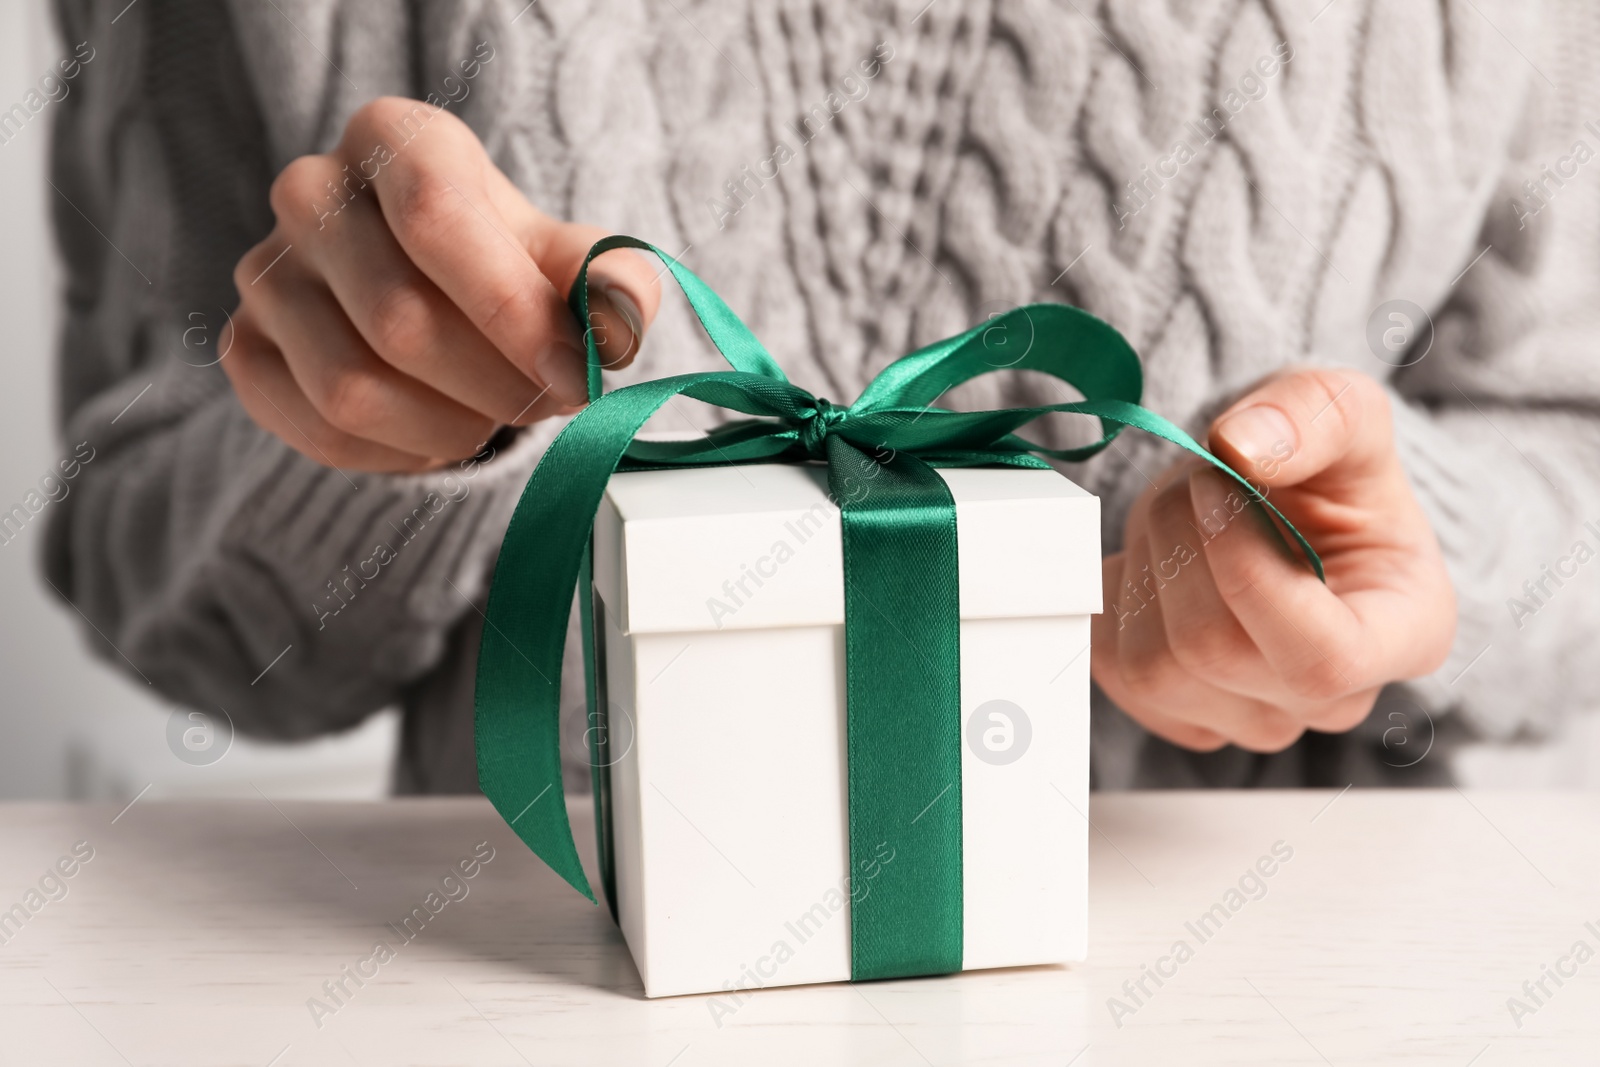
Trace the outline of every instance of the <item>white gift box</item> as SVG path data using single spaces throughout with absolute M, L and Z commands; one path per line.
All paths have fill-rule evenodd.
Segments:
M 613 476 L 596 520 L 593 563 L 611 747 L 608 754 L 618 920 L 650 997 L 850 979 L 851 937 L 840 520 L 822 467 L 778 464 L 630 473 Z M 1086 952 L 1090 616 L 1101 609 L 1099 500 L 1053 470 L 944 469 L 957 508 L 961 656 L 964 968 L 970 969 L 1080 961 Z

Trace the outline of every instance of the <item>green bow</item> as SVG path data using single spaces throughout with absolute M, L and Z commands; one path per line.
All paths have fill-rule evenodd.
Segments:
M 1114 328 L 1077 308 L 1056 304 L 1030 304 L 905 356 L 887 367 L 849 407 L 839 407 L 792 384 L 747 327 L 702 280 L 661 250 L 631 237 L 613 236 L 594 244 L 571 290 L 570 303 L 580 322 L 590 323 L 587 269 L 596 255 L 625 246 L 655 253 L 674 275 L 707 332 L 733 369 L 646 381 L 601 395 L 601 364 L 593 330 L 586 331 L 590 404 L 558 434 L 524 489 L 504 537 L 488 602 L 477 671 L 476 745 L 481 788 L 528 846 L 576 889 L 595 899 L 578 857 L 563 802 L 559 738 L 560 676 L 569 609 L 579 580 L 588 707 L 598 717 L 590 543 L 593 520 L 614 471 L 771 462 L 826 461 L 831 495 L 841 510 L 844 575 L 849 837 L 852 872 L 876 870 L 873 891 L 851 907 L 852 978 L 861 979 L 957 971 L 962 965 L 962 832 L 956 510 L 936 467 L 990 465 L 1049 468 L 1042 458 L 1081 461 L 1104 449 L 1125 425 L 1158 435 L 1214 465 L 1281 521 L 1321 577 L 1321 563 L 1309 544 L 1251 484 L 1170 422 L 1138 406 L 1143 381 L 1137 355 Z M 1034 369 L 1076 387 L 1083 401 L 994 411 L 958 412 L 930 406 L 948 389 L 994 369 Z M 678 394 L 754 416 L 688 441 L 633 441 L 643 424 Z M 1100 419 L 1102 438 L 1081 448 L 1047 449 L 1012 432 L 1044 414 L 1088 414 Z M 604 730 L 590 730 L 602 883 L 615 910 Z M 1025 327 L 1033 332 L 1027 349 L 997 364 L 994 347 Z M 876 848 L 890 842 L 896 862 L 878 867 Z

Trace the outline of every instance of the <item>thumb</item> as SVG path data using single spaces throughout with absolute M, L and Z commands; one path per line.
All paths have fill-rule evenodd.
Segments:
M 588 276 L 590 291 L 590 322 L 583 325 L 592 331 L 604 367 L 617 370 L 632 362 L 659 307 L 661 265 L 632 249 L 615 249 L 597 258 L 590 266 Z M 565 300 L 592 245 L 610 233 L 601 227 L 557 221 L 533 206 L 504 174 L 491 165 L 487 179 L 497 206 L 506 218 L 515 220 L 516 231 L 539 269 Z
M 590 322 L 585 325 L 592 331 L 603 367 L 618 370 L 632 362 L 659 307 L 660 289 L 657 279 L 664 266 L 633 249 L 614 249 L 593 260 L 588 272 Z M 564 296 L 568 295 L 592 245 L 610 233 L 599 227 L 570 223 L 552 222 L 537 232 L 533 256 Z
M 1220 415 L 1212 424 L 1209 435 L 1212 451 L 1253 482 L 1271 487 L 1293 486 L 1313 478 L 1329 483 L 1363 482 L 1391 475 L 1397 466 L 1387 394 L 1379 383 L 1367 375 L 1351 370 L 1311 368 L 1291 371 L 1267 380 Z
M 593 260 L 586 275 L 589 287 L 589 323 L 582 324 L 594 338 L 603 368 L 620 369 L 630 364 L 638 353 L 647 330 L 656 315 L 661 297 L 657 278 L 663 267 L 633 249 L 614 249 Z M 525 209 L 532 223 L 527 228 L 527 247 L 540 269 L 566 299 L 591 247 L 610 233 L 600 227 L 555 221 L 530 206 Z

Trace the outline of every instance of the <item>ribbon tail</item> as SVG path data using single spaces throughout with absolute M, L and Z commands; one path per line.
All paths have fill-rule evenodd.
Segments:
M 503 539 L 488 600 L 476 674 L 475 735 L 480 787 L 519 837 L 566 881 L 593 901 L 597 901 L 576 851 L 562 793 L 559 724 L 562 656 L 574 593 L 588 576 L 591 529 L 607 484 L 639 429 L 668 399 L 683 394 L 714 402 L 754 404 L 747 395 L 755 389 L 798 391 L 786 384 L 738 372 L 707 372 L 645 382 L 605 394 L 572 419 L 552 443 L 522 492 Z M 592 608 L 579 607 L 584 619 L 591 687 L 596 675 Z M 603 714 L 598 692 L 590 691 L 591 709 Z
M 617 920 L 617 905 L 611 807 L 610 709 L 608 701 L 604 634 L 597 628 L 603 620 L 604 609 L 593 589 L 593 544 L 585 548 L 578 581 L 583 662 L 585 678 L 586 730 L 590 763 L 598 863 L 602 886 L 613 920 Z
M 1278 521 L 1273 525 L 1282 538 L 1282 530 L 1287 530 L 1320 580 L 1327 581 L 1321 558 L 1300 531 L 1280 512 L 1254 484 L 1196 441 L 1180 427 L 1163 417 L 1137 404 L 1108 399 L 1085 401 L 1070 405 L 1074 410 L 1125 426 L 1130 426 L 1166 440 L 1204 460 L 1238 485 L 1250 500 L 1265 508 Z M 1038 449 L 1042 454 L 1050 454 L 1048 450 Z
M 640 426 L 666 401 L 709 375 L 688 375 L 641 384 L 605 395 L 579 414 L 557 436 L 526 485 L 507 528 L 491 585 L 477 667 L 475 699 L 475 738 L 480 787 L 519 837 L 562 878 L 594 902 L 596 898 L 576 852 L 562 790 L 559 725 L 561 664 L 571 604 L 588 556 L 590 531 L 608 480 Z

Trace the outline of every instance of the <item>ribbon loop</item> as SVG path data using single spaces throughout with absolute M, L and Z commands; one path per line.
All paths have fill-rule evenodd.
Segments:
M 681 375 L 601 393 L 601 358 L 593 330 L 585 330 L 590 404 L 560 431 L 526 485 L 506 531 L 493 577 L 478 660 L 475 727 L 480 786 L 527 846 L 577 889 L 595 900 L 575 847 L 562 795 L 559 727 L 562 653 L 573 594 L 580 594 L 589 723 L 602 722 L 606 711 L 598 690 L 590 539 L 594 517 L 613 472 L 746 463 L 824 461 L 842 517 L 851 875 L 872 878 L 872 890 L 851 909 L 852 973 L 856 979 L 959 970 L 962 956 L 959 632 L 955 507 L 934 467 L 989 465 L 1047 467 L 1046 459 L 1077 462 L 1102 451 L 1125 425 L 1158 435 L 1212 464 L 1277 519 L 1321 578 L 1321 561 L 1297 529 L 1249 482 L 1168 421 L 1138 405 L 1143 382 L 1136 353 L 1112 326 L 1066 305 L 1029 305 L 896 360 L 847 409 L 795 387 L 747 327 L 705 283 L 670 256 L 636 238 L 613 236 L 591 247 L 568 299 L 581 324 L 588 322 L 587 270 L 593 258 L 615 248 L 654 252 L 669 269 L 732 370 Z M 995 411 L 955 412 L 931 406 L 946 390 L 1001 368 L 1041 371 L 1075 387 L 1083 401 Z M 635 441 L 635 436 L 657 409 L 679 394 L 750 415 L 687 441 Z M 1088 415 L 1101 421 L 1102 438 L 1078 449 L 1047 449 L 1013 432 L 1053 412 Z M 593 758 L 601 881 L 614 908 L 614 878 L 609 829 L 609 760 Z M 993 331 L 1003 329 L 1006 359 L 994 360 Z

